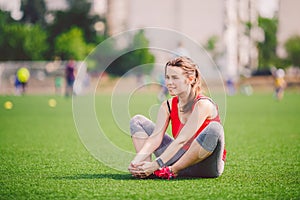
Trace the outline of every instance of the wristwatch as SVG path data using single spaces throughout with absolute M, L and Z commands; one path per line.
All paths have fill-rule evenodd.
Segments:
M 157 162 L 160 168 L 161 168 L 165 167 L 165 163 L 160 159 L 162 158 L 156 158 L 156 162 Z

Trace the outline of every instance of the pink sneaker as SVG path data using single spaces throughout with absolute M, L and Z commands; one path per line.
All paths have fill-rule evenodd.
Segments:
M 170 167 L 164 167 L 161 169 L 157 169 L 159 170 L 154 171 L 154 175 L 163 179 L 167 179 L 169 180 L 177 177 L 175 175 L 171 170 Z

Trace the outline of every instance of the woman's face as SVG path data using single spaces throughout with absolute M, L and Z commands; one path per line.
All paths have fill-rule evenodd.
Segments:
M 182 68 L 174 66 L 167 66 L 166 71 L 165 82 L 171 96 L 177 96 L 183 93 L 189 93 L 190 91 L 190 85 L 188 79 L 183 73 L 184 72 Z

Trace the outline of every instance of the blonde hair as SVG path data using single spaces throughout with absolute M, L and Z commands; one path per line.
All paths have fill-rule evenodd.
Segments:
M 165 68 L 165 74 L 166 76 L 166 71 L 168 66 L 179 67 L 184 70 L 183 75 L 185 75 L 189 80 L 192 76 L 193 78 L 193 80 L 191 80 L 191 93 L 189 94 L 189 98 L 187 103 L 183 106 L 183 112 L 188 112 L 192 107 L 195 99 L 201 92 L 201 75 L 198 67 L 196 63 L 193 62 L 190 58 L 183 56 L 181 56 L 167 62 Z

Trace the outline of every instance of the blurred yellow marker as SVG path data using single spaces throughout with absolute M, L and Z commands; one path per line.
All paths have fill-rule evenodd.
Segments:
M 13 107 L 13 105 L 11 101 L 6 101 L 4 104 L 4 108 L 8 110 L 12 109 Z
M 57 103 L 55 99 L 49 99 L 48 104 L 49 106 L 53 108 L 56 107 Z

